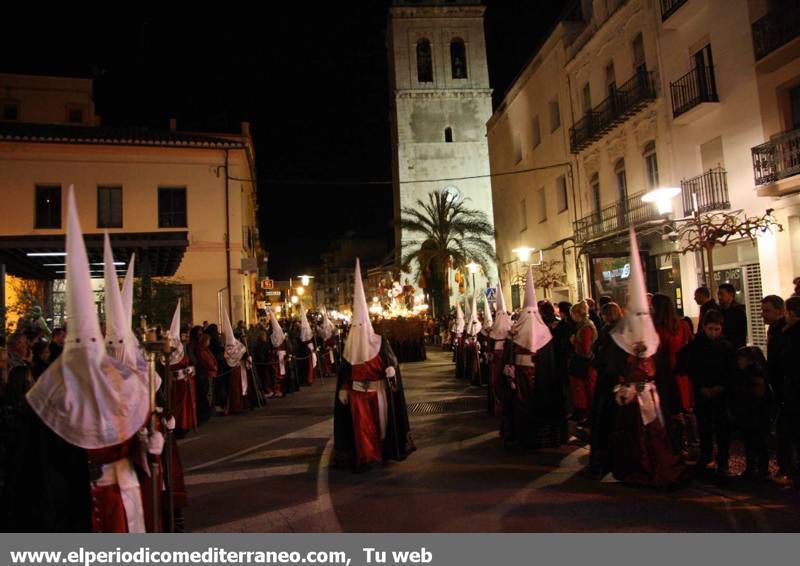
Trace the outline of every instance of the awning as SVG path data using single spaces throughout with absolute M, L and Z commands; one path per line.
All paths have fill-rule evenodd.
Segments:
M 140 277 L 146 274 L 153 277 L 170 276 L 174 275 L 180 265 L 188 245 L 188 232 L 111 233 L 110 237 L 118 272 L 124 275 L 131 254 L 136 253 L 135 275 Z M 27 235 L 25 236 L 0 236 L 0 263 L 5 264 L 7 273 L 25 279 L 52 280 L 65 278 L 65 235 Z M 84 237 L 93 278 L 102 276 L 103 263 L 103 234 L 85 234 Z

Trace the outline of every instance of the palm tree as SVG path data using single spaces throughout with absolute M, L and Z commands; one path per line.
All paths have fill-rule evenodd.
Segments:
M 449 314 L 449 283 L 447 270 L 451 268 L 462 269 L 471 261 L 478 263 L 486 274 L 496 255 L 493 243 L 495 232 L 485 213 L 479 210 L 467 208 L 465 201 L 445 189 L 429 193 L 427 203 L 419 198 L 414 207 L 404 207 L 398 225 L 402 230 L 411 234 L 413 239 L 403 242 L 401 264 L 406 272 L 414 262 L 415 276 L 424 278 L 423 286 L 434 297 L 434 315 L 441 317 Z

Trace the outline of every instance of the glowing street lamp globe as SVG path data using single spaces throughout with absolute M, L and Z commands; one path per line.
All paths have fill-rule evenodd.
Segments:
M 667 214 L 672 212 L 672 199 L 681 192 L 681 189 L 677 187 L 662 187 L 650 191 L 642 196 L 641 200 L 646 203 L 655 203 L 657 207 L 659 214 Z
M 299 299 L 297 295 L 293 295 L 291 298 L 291 303 L 295 305 L 298 303 Z
M 305 291 L 304 286 L 303 288 L 302 286 L 297 288 L 297 293 L 299 296 L 303 296 Z
M 474 275 L 478 272 L 480 266 L 476 263 L 475 262 L 471 262 L 466 265 L 466 266 L 469 272 Z
M 531 248 L 523 246 L 523 247 L 516 248 L 512 250 L 511 249 L 512 253 L 516 254 L 520 262 L 526 263 L 530 260 L 530 256 L 535 250 L 535 248 Z

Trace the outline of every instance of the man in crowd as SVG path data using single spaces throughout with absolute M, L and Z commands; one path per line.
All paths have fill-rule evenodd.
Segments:
M 66 333 L 64 329 L 60 327 L 58 327 L 53 330 L 49 346 L 50 352 L 50 360 L 52 364 L 61 354 L 63 350 Z
M 697 335 L 699 335 L 702 331 L 702 320 L 707 312 L 714 309 L 719 309 L 719 305 L 713 300 L 711 292 L 708 287 L 703 286 L 696 289 L 694 293 L 694 300 L 700 308 L 699 317 L 698 316 Z
M 781 483 L 787 484 L 791 483 L 790 475 L 797 475 L 796 460 L 796 454 L 800 456 L 800 296 L 792 296 L 785 301 L 785 325 L 783 329 L 783 336 L 782 353 L 780 357 L 780 371 L 783 377 L 782 394 L 779 410 L 779 434 L 785 439 L 784 456 L 784 461 L 781 465 L 781 475 L 776 479 Z M 795 485 L 799 485 L 795 476 Z
M 717 294 L 721 311 L 723 316 L 723 331 L 725 336 L 733 345 L 735 350 L 746 345 L 747 341 L 747 319 L 745 306 L 736 301 L 736 290 L 731 284 L 725 283 L 719 286 Z

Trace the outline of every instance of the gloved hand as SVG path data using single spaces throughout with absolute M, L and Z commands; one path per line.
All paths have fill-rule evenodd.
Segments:
M 173 415 L 168 419 L 163 419 L 162 417 L 162 423 L 167 430 L 171 431 L 175 430 L 176 425 L 176 421 Z
M 346 389 L 340 389 L 338 395 L 338 399 L 341 404 L 346 405 L 349 403 L 349 391 Z
M 160 431 L 156 431 L 151 435 L 149 436 L 146 444 L 148 453 L 155 455 L 161 455 L 163 451 L 165 440 L 163 435 Z
M 503 371 L 504 375 L 513 378 L 515 377 L 515 367 L 512 365 L 505 365 Z
M 388 379 L 389 378 L 394 378 L 396 375 L 396 371 L 394 367 L 390 366 L 386 368 L 385 373 Z

